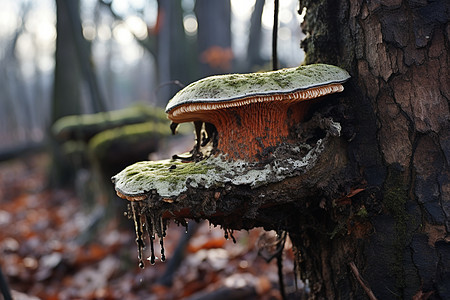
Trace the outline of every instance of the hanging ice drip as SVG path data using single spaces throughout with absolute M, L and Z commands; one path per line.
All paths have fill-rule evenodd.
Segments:
M 136 237 L 136 242 L 138 249 L 138 259 L 140 269 L 145 267 L 144 251 L 146 247 L 144 234 L 147 233 L 150 245 L 150 256 L 148 259 L 152 265 L 155 264 L 156 260 L 154 243 L 157 234 L 160 240 L 161 256 L 161 261 L 165 261 L 165 253 L 163 239 L 166 235 L 166 223 L 162 220 L 161 215 L 157 210 L 152 211 L 144 201 L 132 201 L 128 207 L 128 217 L 133 219 L 135 225 Z

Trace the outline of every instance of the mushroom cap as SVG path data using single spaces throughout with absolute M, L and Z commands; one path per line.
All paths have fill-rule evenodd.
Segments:
M 234 74 L 220 75 L 208 77 L 192 83 L 177 93 L 169 102 L 166 108 L 166 113 L 170 113 L 177 107 L 203 103 L 212 104 L 216 104 L 221 103 L 220 108 L 228 102 L 244 98 L 273 95 L 288 94 L 303 90 L 306 90 L 328 85 L 342 83 L 348 80 L 350 76 L 347 71 L 335 66 L 323 64 L 314 64 L 292 68 L 287 68 L 276 71 L 242 74 Z M 214 106 L 204 108 L 205 110 L 214 109 Z M 236 104 L 232 106 L 240 106 Z

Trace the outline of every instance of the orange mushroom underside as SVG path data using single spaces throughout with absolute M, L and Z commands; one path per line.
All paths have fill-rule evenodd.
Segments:
M 337 92 L 342 92 L 343 86 L 338 83 L 288 93 L 252 96 L 231 101 L 183 104 L 171 110 L 168 115 L 169 119 L 177 123 L 200 121 L 210 123 L 216 127 L 218 134 L 218 152 L 225 154 L 231 159 L 243 159 L 249 161 L 257 161 L 263 159 L 267 150 L 284 142 L 289 142 L 289 128 L 302 121 L 313 99 Z

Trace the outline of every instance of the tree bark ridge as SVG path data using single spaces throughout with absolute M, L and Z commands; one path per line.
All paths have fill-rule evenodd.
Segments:
M 419 297 L 425 295 L 438 299 L 450 296 L 450 266 L 442 264 L 450 258 L 449 221 L 450 212 L 449 129 L 450 120 L 449 105 L 449 6 L 448 1 L 419 2 L 385 1 L 301 1 L 301 6 L 307 7 L 307 18 L 303 28 L 310 36 L 301 44 L 305 47 L 307 63 L 323 62 L 336 64 L 348 70 L 354 78 L 347 93 L 348 97 L 341 100 L 342 110 L 348 112 L 346 122 L 341 122 L 344 132 L 354 133 L 354 137 L 348 145 L 349 163 L 367 183 L 365 191 L 351 198 L 351 203 L 329 214 L 328 219 L 343 223 L 346 234 L 335 236 L 332 242 L 317 237 L 318 230 L 303 231 L 294 243 L 301 257 L 300 272 L 303 277 L 317 283 L 312 289 L 312 298 L 328 298 L 331 292 L 336 299 L 364 297 L 364 289 L 353 279 L 345 278 L 350 271 L 348 264 L 352 259 L 378 299 Z M 366 212 L 363 223 L 355 224 L 350 207 L 359 202 Z M 334 286 L 327 284 L 330 272 Z M 310 272 L 320 266 L 323 272 Z M 336 30 L 328 30 L 334 23 Z

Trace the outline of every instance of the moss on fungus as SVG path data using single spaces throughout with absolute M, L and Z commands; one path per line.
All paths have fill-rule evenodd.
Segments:
M 169 102 L 166 108 L 166 113 L 180 105 L 195 102 L 216 102 L 227 101 L 244 97 L 259 95 L 290 93 L 294 91 L 303 90 L 328 84 L 345 82 L 351 76 L 344 70 L 335 66 L 323 64 L 314 64 L 295 68 L 289 68 L 276 71 L 244 74 L 234 74 L 220 75 L 208 77 L 192 83 L 182 90 L 177 93 Z
M 153 191 L 161 197 L 176 197 L 188 190 L 188 185 L 193 188 L 213 188 L 222 187 L 227 184 L 236 185 L 247 185 L 254 188 L 267 184 L 280 181 L 288 177 L 295 176 L 308 170 L 315 165 L 317 159 L 324 148 L 325 140 L 320 140 L 312 147 L 308 147 L 308 152 L 300 157 L 299 153 L 305 151 L 305 147 L 294 147 L 288 145 L 291 157 L 287 157 L 282 155 L 278 158 L 276 153 L 285 151 L 281 145 L 274 153 L 274 159 L 269 163 L 263 165 L 241 160 L 229 161 L 222 155 L 210 157 L 202 161 L 185 163 L 177 160 L 145 161 L 139 162 L 129 166 L 116 175 L 112 177 L 116 190 L 127 196 L 139 196 L 148 194 Z

